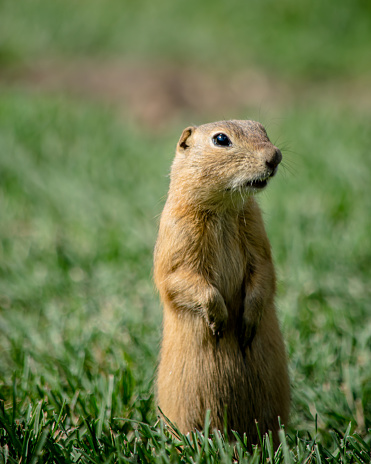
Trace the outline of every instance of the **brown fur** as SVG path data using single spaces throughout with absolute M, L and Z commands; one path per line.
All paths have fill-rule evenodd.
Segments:
M 157 400 L 162 412 L 184 432 L 203 428 L 206 411 L 211 410 L 211 427 L 223 430 L 226 416 L 228 432 L 234 429 L 241 434 L 246 433 L 250 444 L 258 442 L 255 419 L 262 433 L 272 430 L 275 444 L 278 445 L 278 415 L 284 423 L 288 420 L 290 396 L 285 349 L 274 306 L 275 276 L 270 247 L 259 208 L 253 196 L 256 189 L 248 182 L 274 175 L 282 154 L 271 143 L 262 125 L 252 121 L 222 121 L 185 129 L 178 143 L 176 155 L 172 166 L 169 193 L 161 218 L 158 238 L 155 249 L 154 265 L 155 281 L 164 305 L 163 336 L 157 382 Z M 227 134 L 233 144 L 228 147 L 216 146 L 211 138 L 219 133 Z

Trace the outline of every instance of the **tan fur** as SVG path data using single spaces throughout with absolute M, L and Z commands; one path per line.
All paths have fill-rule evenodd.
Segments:
M 218 122 L 185 129 L 178 143 L 176 155 L 172 166 L 169 193 L 161 218 L 154 259 L 155 280 L 164 306 L 163 325 L 163 336 L 157 382 L 157 400 L 162 412 L 184 432 L 203 428 L 206 411 L 211 410 L 211 427 L 223 430 L 226 416 L 228 432 L 234 429 L 241 434 L 246 433 L 250 444 L 258 442 L 255 419 L 262 433 L 272 430 L 276 446 L 278 442 L 278 415 L 284 424 L 288 419 L 290 395 L 285 349 L 274 306 L 275 276 L 270 247 L 259 208 L 253 196 L 256 189 L 248 182 L 274 175 L 282 154 L 270 142 L 263 126 L 255 121 L 235 121 Z M 227 134 L 232 143 L 231 147 L 215 146 L 212 138 L 219 133 Z

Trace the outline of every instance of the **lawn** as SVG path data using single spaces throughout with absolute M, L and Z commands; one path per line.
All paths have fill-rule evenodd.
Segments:
M 371 458 L 371 185 L 370 129 L 371 123 L 371 95 L 367 83 L 370 79 L 371 14 L 368 2 L 338 2 L 336 7 L 303 1 L 306 8 L 288 0 L 282 2 L 180 3 L 120 2 L 85 2 L 33 0 L 0 4 L 0 380 L 0 462 L 233 462 L 369 462 Z M 291 421 L 281 433 L 282 444 L 275 456 L 267 436 L 250 456 L 241 437 L 236 437 L 237 445 L 227 443 L 221 434 L 208 430 L 207 420 L 203 434 L 173 437 L 159 417 L 152 393 L 161 332 L 161 308 L 152 280 L 152 255 L 158 221 L 167 190 L 169 169 L 178 137 L 186 125 L 227 117 L 259 119 L 266 127 L 271 140 L 282 149 L 284 160 L 277 176 L 259 197 L 272 247 L 278 279 L 277 305 L 289 356 L 292 391 Z M 171 65 L 172 69 L 197 68 L 213 83 L 216 75 L 237 74 L 247 68 L 293 88 L 286 101 L 267 102 L 203 108 L 182 106 L 181 99 L 161 117 L 140 119 L 131 115 L 136 102 L 90 90 L 85 93 L 65 82 L 50 88 L 35 83 L 34 70 L 47 61 L 60 71 L 61 64 L 87 62 L 99 69 L 117 64 L 146 63 L 147 70 Z

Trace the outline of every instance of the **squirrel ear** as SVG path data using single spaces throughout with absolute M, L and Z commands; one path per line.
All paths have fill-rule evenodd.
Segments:
M 177 145 L 177 151 L 184 152 L 190 145 L 190 138 L 196 128 L 196 126 L 190 126 L 185 129 L 184 129 L 180 138 Z

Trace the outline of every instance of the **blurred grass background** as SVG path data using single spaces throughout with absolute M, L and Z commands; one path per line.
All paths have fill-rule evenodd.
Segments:
M 248 1 L 160 2 L 43 0 L 0 1 L 0 399 L 19 424 L 28 422 L 30 408 L 43 401 L 46 416 L 55 417 L 64 411 L 63 427 L 83 427 L 84 419 L 98 420 L 98 433 L 130 432 L 132 423 L 112 421 L 116 416 L 154 423 L 157 414 L 151 393 L 160 338 L 161 310 L 151 279 L 152 255 L 158 219 L 166 194 L 169 168 L 178 137 L 185 125 L 227 118 L 259 119 L 266 127 L 273 142 L 283 149 L 284 163 L 270 187 L 259 197 L 273 249 L 279 282 L 277 302 L 289 353 L 293 393 L 290 433 L 318 433 L 324 444 L 329 443 L 331 429 L 343 433 L 349 424 L 370 444 L 371 410 L 371 240 L 370 126 L 371 122 L 371 3 L 365 0 L 332 2 L 280 0 Z

